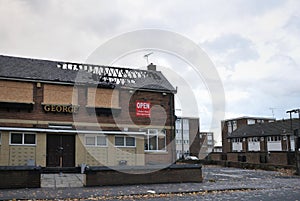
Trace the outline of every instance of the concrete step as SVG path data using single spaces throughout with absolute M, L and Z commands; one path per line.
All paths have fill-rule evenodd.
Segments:
M 53 173 L 51 174 L 58 173 L 79 173 L 81 172 L 81 168 L 79 167 L 44 167 L 41 169 L 42 173 Z
M 60 173 L 58 174 L 41 174 L 41 187 L 44 188 L 58 188 L 77 187 L 83 187 L 85 184 L 85 174 L 78 174 L 64 173 Z

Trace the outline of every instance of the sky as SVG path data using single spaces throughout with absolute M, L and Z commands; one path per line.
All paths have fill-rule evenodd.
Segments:
M 199 117 L 201 131 L 214 131 L 216 142 L 220 143 L 220 120 L 244 116 L 289 118 L 285 111 L 300 107 L 299 101 L 300 97 L 300 36 L 300 1 L 294 0 L 230 0 L 226 1 L 216 0 L 207 1 L 195 0 L 166 0 L 162 1 L 154 0 L 85 0 L 62 1 L 56 0 L 0 0 L 0 54 L 5 55 L 85 63 L 91 54 L 104 43 L 126 33 L 138 30 L 151 29 L 165 30 L 182 36 L 191 41 L 201 48 L 214 65 L 224 91 L 224 111 L 215 111 L 212 98 L 213 91 L 208 86 L 205 79 L 196 73 L 194 68 L 182 58 L 177 57 L 170 53 L 152 50 L 153 54 L 148 57 L 149 62 L 153 62 L 178 90 L 176 97 L 176 115 Z M 147 64 L 144 55 L 151 52 L 145 48 L 124 55 L 110 64 L 121 66 L 144 68 Z M 221 112 L 217 119 L 212 119 L 215 112 Z

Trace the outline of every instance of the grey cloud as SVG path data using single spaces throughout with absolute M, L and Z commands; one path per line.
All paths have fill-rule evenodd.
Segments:
M 290 56 L 282 54 L 276 54 L 272 56 L 267 60 L 267 63 L 278 63 L 282 65 L 283 67 L 290 66 L 294 67 L 297 66 L 297 65 L 294 59 Z
M 300 31 L 300 16 L 294 15 L 292 15 L 287 22 L 283 27 L 284 29 L 288 29 L 286 30 L 293 33 L 296 33 L 299 37 Z
M 264 1 L 259 0 L 241 1 L 237 0 L 233 2 L 237 3 L 236 4 L 236 8 L 242 13 L 247 13 L 251 15 L 260 15 L 272 9 L 280 7 L 287 2 L 285 1 L 287 0 L 262 0 Z
M 213 54 L 222 55 L 226 54 L 226 61 L 232 66 L 237 63 L 241 61 L 254 60 L 259 58 L 259 55 L 255 48 L 254 44 L 250 40 L 245 38 L 240 35 L 236 34 L 227 34 L 219 37 L 212 41 L 208 41 L 201 44 L 207 51 L 212 53 Z

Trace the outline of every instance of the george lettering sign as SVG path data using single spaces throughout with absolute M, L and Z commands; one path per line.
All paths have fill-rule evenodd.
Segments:
M 47 104 L 43 105 L 43 108 L 45 112 L 49 112 L 64 113 L 77 113 L 79 109 L 79 106 L 71 105 L 56 105 L 50 104 Z
M 150 102 L 145 101 L 141 101 L 137 100 L 136 103 L 136 116 L 141 117 L 150 117 Z

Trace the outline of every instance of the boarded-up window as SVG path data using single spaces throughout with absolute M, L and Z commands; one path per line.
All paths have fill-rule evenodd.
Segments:
M 45 84 L 44 87 L 44 98 L 43 103 L 48 104 L 53 104 L 68 105 L 72 104 L 73 105 L 78 105 L 78 92 L 77 88 L 73 86 L 69 86 L 55 85 Z
M 3 102 L 9 102 L 28 103 L 33 103 L 33 83 L 25 82 L 5 81 L 0 81 L 0 101 Z
M 92 107 L 111 108 L 119 108 L 119 91 L 115 89 L 111 89 L 93 88 L 89 88 L 88 91 L 88 101 L 87 106 Z

